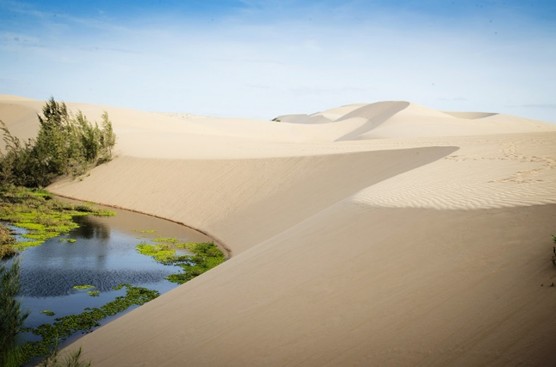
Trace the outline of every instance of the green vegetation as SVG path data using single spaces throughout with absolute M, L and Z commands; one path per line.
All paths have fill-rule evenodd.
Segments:
M 58 342 L 64 340 L 76 332 L 80 331 L 87 332 L 94 328 L 99 326 L 99 321 L 107 317 L 115 315 L 125 310 L 134 305 L 141 305 L 155 298 L 160 294 L 156 291 L 125 284 L 118 287 L 116 289 L 126 288 L 126 296 L 120 296 L 99 308 L 88 308 L 83 313 L 76 315 L 70 315 L 55 319 L 54 324 L 44 324 L 32 329 L 25 329 L 42 338 L 42 340 L 34 342 L 29 342 L 23 345 L 21 349 L 25 362 L 37 357 L 45 356 L 50 353 L 51 349 L 56 347 Z
M 37 137 L 24 142 L 12 135 L 3 122 L 0 121 L 0 128 L 6 148 L 4 152 L 0 154 L 0 186 L 12 185 L 30 187 L 45 187 L 52 183 L 58 177 L 66 175 L 78 176 L 84 174 L 87 170 L 112 158 L 112 149 L 115 144 L 116 138 L 107 114 L 103 114 L 100 129 L 97 123 L 92 123 L 79 111 L 75 116 L 69 113 L 65 104 L 56 102 L 52 97 L 43 108 L 43 114 L 38 116 L 40 127 Z
M 19 264 L 16 260 L 12 265 L 10 269 L 7 269 L 4 264 L 0 264 L 0 366 L 7 367 L 19 367 L 30 360 L 27 354 L 26 346 L 17 346 L 15 341 L 17 333 L 23 330 L 23 322 L 28 315 L 21 312 L 19 303 L 15 298 L 19 290 L 20 285 L 19 274 Z M 68 355 L 61 361 L 58 358 L 58 351 L 55 344 L 51 353 L 40 365 L 46 367 L 89 367 L 90 363 L 81 361 L 81 349 Z M 47 310 L 41 312 L 53 317 L 54 312 Z
M 175 265 L 179 266 L 183 269 L 182 273 L 169 275 L 167 279 L 175 283 L 181 284 L 186 282 L 214 267 L 225 261 L 224 254 L 212 243 L 181 242 L 174 238 L 155 238 L 152 243 L 143 242 L 137 245 L 137 251 L 142 254 L 153 257 L 158 262 L 169 265 Z M 186 250 L 189 254 L 180 255 L 176 252 L 180 250 Z
M 95 288 L 95 286 L 86 284 L 82 285 L 75 285 L 74 284 L 73 289 L 80 290 L 86 290 L 90 289 Z
M 0 259 L 8 258 L 12 257 L 17 254 L 17 250 L 15 248 L 16 239 L 12 234 L 10 230 L 4 226 L 5 225 L 0 224 Z
M 20 288 L 19 273 L 19 263 L 15 260 L 10 268 L 6 268 L 4 264 L 0 264 L 0 366 L 19 366 L 22 359 L 21 348 L 16 346 L 16 336 L 22 329 L 22 325 L 28 314 L 22 312 L 20 308 L 20 304 L 15 298 L 18 293 Z
M 92 290 L 87 292 L 89 296 L 96 297 L 98 297 L 100 295 L 100 291 L 98 290 Z
M 60 176 L 67 175 L 75 176 L 84 174 L 86 170 L 111 159 L 116 138 L 107 114 L 103 114 L 101 128 L 95 123 L 90 123 L 80 111 L 74 116 L 69 113 L 65 104 L 56 102 L 52 97 L 44 106 L 42 115 L 38 116 L 40 127 L 37 137 L 24 142 L 12 135 L 1 120 L 0 129 L 6 147 L 0 153 L 0 221 L 9 222 L 18 227 L 29 230 L 22 236 L 28 240 L 17 243 L 8 229 L 0 225 L 0 259 L 12 257 L 25 247 L 41 245 L 46 240 L 68 232 L 79 225 L 72 221 L 72 217 L 83 215 L 108 215 L 108 212 L 96 211 L 85 205 L 71 205 L 52 200 L 51 195 L 47 192 L 38 188 L 47 186 Z M 30 190 L 21 187 L 35 188 Z
M 54 316 L 55 314 L 56 313 L 51 310 L 42 310 L 41 313 L 46 315 L 49 316 Z
M 171 264 L 175 259 L 176 255 L 177 243 L 176 245 L 165 243 L 157 243 L 153 244 L 145 243 L 141 243 L 136 246 L 138 252 L 144 255 L 153 257 L 157 261 L 164 264 Z
M 111 216 L 115 213 L 104 210 L 100 210 L 81 204 L 76 205 L 59 201 L 52 198 L 48 192 L 38 189 L 29 189 L 12 186 L 0 187 L 0 221 L 8 222 L 19 228 L 27 229 L 27 233 L 22 235 L 23 240 L 16 243 L 7 228 L 0 229 L 0 236 L 4 235 L 5 240 L 0 243 L 0 259 L 12 256 L 16 253 L 28 247 L 39 245 L 49 239 L 68 232 L 78 227 L 78 224 L 73 221 L 73 217 L 90 215 L 99 216 Z

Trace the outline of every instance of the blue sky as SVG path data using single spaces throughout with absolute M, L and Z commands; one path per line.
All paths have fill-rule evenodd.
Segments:
M 556 1 L 513 0 L 455 1 L 428 0 L 382 1 L 207 0 L 171 1 L 26 1 L 0 0 L 0 94 L 13 94 L 41 99 L 52 96 L 61 100 L 95 103 L 149 110 L 272 119 L 279 114 L 313 112 L 345 104 L 389 100 L 407 100 L 442 110 L 500 112 L 556 122 Z

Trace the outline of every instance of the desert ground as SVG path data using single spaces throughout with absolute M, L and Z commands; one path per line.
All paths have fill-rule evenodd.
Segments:
M 77 340 L 67 348 L 81 347 L 93 366 L 524 366 L 556 366 L 556 267 L 552 263 L 552 234 L 556 234 L 556 125 L 497 113 L 443 112 L 408 102 L 394 101 L 342 106 L 316 113 L 284 115 L 272 121 L 147 112 L 112 107 L 67 102 L 72 111 L 82 110 L 89 119 L 96 120 L 107 110 L 118 138 L 113 161 L 93 169 L 86 177 L 58 181 L 47 189 L 59 195 L 129 209 L 175 221 L 207 233 L 231 255 L 229 261 Z M 0 96 L 0 117 L 14 134 L 23 138 L 33 137 L 39 128 L 36 116 L 45 102 L 5 95 Z

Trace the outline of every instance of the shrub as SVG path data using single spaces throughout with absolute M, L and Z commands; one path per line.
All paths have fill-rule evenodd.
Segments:
M 0 225 L 0 259 L 7 258 L 11 257 L 17 254 L 17 252 L 14 247 L 16 241 L 13 235 L 11 234 L 10 230 L 1 224 Z
M 15 340 L 18 333 L 22 329 L 23 323 L 28 314 L 22 312 L 20 308 L 20 304 L 15 298 L 20 290 L 19 273 L 19 263 L 15 260 L 8 270 L 4 264 L 0 265 L 0 366 L 16 365 L 20 357 L 18 348 L 16 347 Z
M 57 177 L 67 175 L 77 176 L 83 174 L 90 168 L 112 159 L 112 149 L 116 141 L 116 137 L 113 131 L 111 123 L 106 112 L 102 116 L 102 127 L 88 121 L 81 111 L 74 116 L 69 113 L 65 104 L 57 102 L 52 98 L 44 105 L 42 115 L 38 116 L 40 127 L 37 137 L 24 142 L 13 136 L 1 120 L 0 127 L 6 148 L 4 153 L 0 154 L 0 184 L 6 185 L 10 184 L 29 187 L 44 187 L 53 182 Z

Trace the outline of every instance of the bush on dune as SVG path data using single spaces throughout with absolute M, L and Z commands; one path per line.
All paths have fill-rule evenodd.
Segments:
M 65 103 L 60 103 L 51 98 L 43 108 L 42 115 L 38 116 L 40 127 L 37 137 L 23 142 L 18 138 L 13 136 L 4 123 L 0 121 L 0 126 L 5 144 L 5 150 L 0 156 L 0 184 L 33 187 L 44 187 L 49 185 L 58 177 L 67 175 L 78 176 L 84 174 L 88 169 L 112 159 L 112 149 L 115 144 L 116 138 L 106 112 L 102 116 L 101 128 L 97 123 L 90 122 L 80 111 L 75 115 L 70 114 Z

